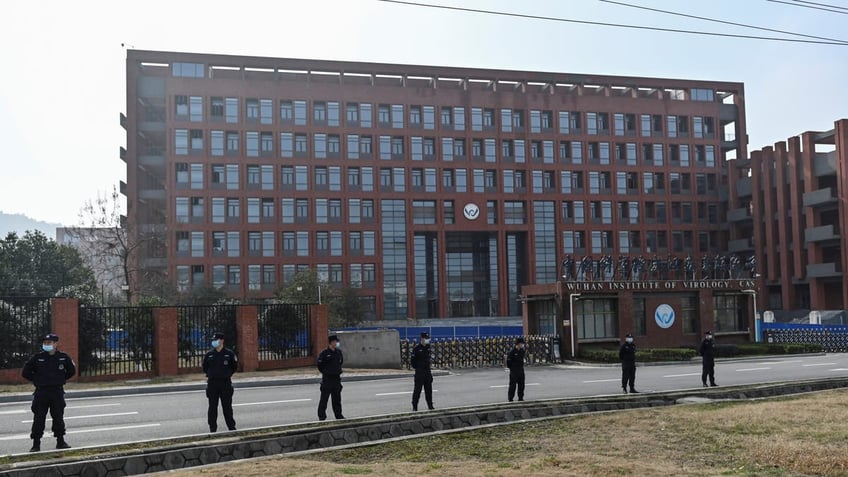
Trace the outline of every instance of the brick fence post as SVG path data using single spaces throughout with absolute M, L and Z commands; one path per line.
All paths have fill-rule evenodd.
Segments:
M 238 305 L 236 318 L 238 358 L 240 363 L 240 371 L 244 372 L 248 372 L 257 370 L 259 366 L 258 350 L 258 307 L 254 305 Z
M 178 358 L 178 317 L 177 308 L 173 307 L 160 308 L 153 309 L 154 331 L 155 376 L 170 376 L 177 375 L 179 367 Z
M 55 298 L 52 302 L 51 320 L 52 332 L 58 335 L 60 339 L 59 345 L 59 349 L 68 354 L 79 366 L 79 300 L 72 298 Z M 77 369 L 77 374 L 70 380 L 78 380 L 79 369 Z
M 328 325 L 329 306 L 325 304 L 314 304 L 309 306 L 309 323 L 312 348 L 311 356 L 316 358 L 321 351 L 327 347 L 327 337 L 329 332 Z

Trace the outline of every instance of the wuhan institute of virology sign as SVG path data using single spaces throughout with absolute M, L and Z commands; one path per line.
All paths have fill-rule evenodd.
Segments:
M 669 328 L 673 325 L 675 318 L 675 313 L 673 309 L 670 305 L 666 304 L 660 304 L 655 311 L 655 321 L 659 327 L 665 329 Z

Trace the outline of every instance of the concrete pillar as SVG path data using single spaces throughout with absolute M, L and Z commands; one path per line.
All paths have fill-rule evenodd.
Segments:
M 52 318 L 52 332 L 58 335 L 60 339 L 58 348 L 70 356 L 78 365 L 79 359 L 79 300 L 72 298 L 55 298 L 52 302 L 52 310 L 51 314 Z M 77 368 L 77 374 L 71 379 L 75 381 L 78 377 L 79 371 Z
M 177 375 L 179 367 L 178 362 L 179 357 L 178 352 L 178 310 L 174 307 L 169 307 L 165 308 L 155 308 L 153 312 L 154 324 L 154 332 L 155 376 L 168 376 Z
M 240 371 L 245 372 L 254 371 L 258 369 L 259 365 L 258 352 L 258 308 L 254 305 L 245 305 L 237 307 L 236 319 L 238 359 L 240 364 Z
M 328 315 L 329 309 L 327 304 L 314 304 L 309 306 L 309 329 L 311 338 L 312 350 L 312 357 L 317 358 L 318 354 L 328 346 L 327 338 L 329 333 L 328 324 Z

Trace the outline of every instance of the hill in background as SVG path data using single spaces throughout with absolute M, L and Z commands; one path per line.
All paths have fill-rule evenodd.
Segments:
M 0 238 L 5 238 L 9 232 L 16 232 L 18 236 L 21 236 L 28 230 L 32 231 L 37 230 L 45 234 L 46 236 L 55 240 L 56 232 L 56 228 L 62 226 L 62 224 L 45 222 L 34 219 L 22 214 L 11 213 L 7 213 L 0 211 Z

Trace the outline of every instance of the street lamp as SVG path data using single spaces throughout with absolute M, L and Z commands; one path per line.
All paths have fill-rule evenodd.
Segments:
M 570 293 L 569 296 L 569 305 L 570 317 L 569 321 L 571 349 L 571 354 L 572 360 L 575 356 L 575 347 L 574 328 L 575 324 L 574 309 L 574 300 L 582 295 L 579 293 Z
M 745 289 L 747 290 L 741 290 L 743 294 L 748 294 L 752 295 L 753 299 L 753 307 L 755 322 L 755 340 L 758 342 L 762 341 L 761 336 L 761 321 L 758 315 L 757 308 L 757 290 Z

